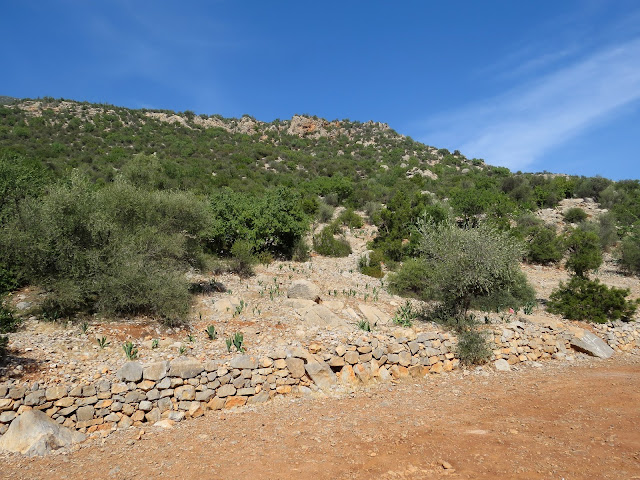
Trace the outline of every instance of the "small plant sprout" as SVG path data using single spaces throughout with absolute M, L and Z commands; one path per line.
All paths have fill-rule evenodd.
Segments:
M 226 347 L 228 352 L 230 353 L 233 345 L 233 339 L 230 337 L 229 337 L 225 339 L 225 341 Z
M 187 337 L 187 341 L 191 343 L 195 342 L 195 336 L 192 334 L 188 334 Z
M 134 360 L 138 358 L 138 350 L 135 346 L 131 341 L 126 341 L 123 345 L 123 349 L 128 360 Z
M 157 339 L 153 339 L 151 344 L 151 348 L 154 349 L 158 348 L 159 344 L 159 340 L 156 338 Z
M 393 319 L 393 323 L 400 326 L 405 327 L 411 327 L 413 319 L 417 318 L 417 313 L 413 309 L 411 302 L 407 300 L 404 305 L 400 306 L 397 310 Z
M 104 336 L 101 337 L 96 339 L 97 342 L 100 349 L 103 349 L 110 345 L 110 342 L 108 342 L 106 337 Z
M 233 314 L 233 317 L 239 316 L 242 312 L 247 306 L 247 303 L 243 300 L 241 299 L 239 305 L 235 307 L 235 310 Z
M 179 348 L 179 355 L 183 356 L 186 352 L 186 347 L 183 345 L 182 344 Z
M 526 315 L 531 315 L 536 305 L 536 303 L 534 302 L 529 302 L 523 306 L 523 313 Z
M 372 329 L 370 324 L 369 321 L 363 320 L 359 320 L 357 324 L 358 328 L 364 331 L 371 332 Z
M 209 325 L 205 330 L 205 332 L 210 340 L 212 341 L 216 339 L 217 337 L 217 333 L 214 325 Z
M 80 324 L 80 329 L 82 334 L 87 334 L 89 326 L 88 322 L 84 321 Z
M 244 341 L 243 334 L 240 332 L 236 332 L 233 337 L 233 344 L 238 352 L 243 353 L 245 352 Z

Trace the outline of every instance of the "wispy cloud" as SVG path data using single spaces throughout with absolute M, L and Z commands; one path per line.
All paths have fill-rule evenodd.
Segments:
M 443 145 L 455 146 L 468 156 L 486 159 L 489 163 L 506 166 L 512 169 L 523 169 L 531 165 L 546 152 L 600 122 L 615 115 L 623 108 L 640 99 L 640 39 L 635 39 L 596 52 L 564 67 L 515 87 L 510 91 L 483 102 L 468 106 L 452 114 L 442 115 L 429 119 L 423 139 Z M 529 60 L 534 65 L 536 58 Z

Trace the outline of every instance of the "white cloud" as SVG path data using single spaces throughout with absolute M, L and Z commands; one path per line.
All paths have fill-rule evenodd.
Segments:
M 593 53 L 579 61 L 516 87 L 505 93 L 478 104 L 471 105 L 456 112 L 429 119 L 426 125 L 428 131 L 421 137 L 429 142 L 460 149 L 468 157 L 485 158 L 490 164 L 507 166 L 512 169 L 522 169 L 532 164 L 548 150 L 579 134 L 595 124 L 614 115 L 624 107 L 640 99 L 640 38 Z M 529 63 L 535 63 L 537 59 L 531 59 Z

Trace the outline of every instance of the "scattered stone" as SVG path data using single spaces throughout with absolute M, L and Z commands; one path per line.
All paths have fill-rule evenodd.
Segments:
M 511 367 L 509 363 L 505 360 L 503 359 L 499 359 L 494 362 L 494 366 L 497 371 L 508 372 L 506 371 L 511 371 Z

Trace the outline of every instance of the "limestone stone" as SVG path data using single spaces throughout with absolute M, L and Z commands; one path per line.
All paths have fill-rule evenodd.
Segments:
M 142 379 L 143 371 L 142 365 L 136 361 L 129 361 L 124 364 L 118 371 L 116 375 L 118 379 L 127 382 L 137 382 Z
M 314 301 L 320 297 L 320 290 L 318 286 L 311 282 L 307 280 L 297 280 L 292 283 L 287 292 L 287 297 L 294 299 L 301 299 L 310 300 Z
M 494 362 L 494 368 L 498 371 L 510 371 L 511 367 L 507 360 L 501 359 L 499 359 Z
M 258 369 L 258 360 L 256 357 L 248 355 L 240 355 L 233 358 L 230 363 L 230 367 L 236 369 Z
M 66 447 L 85 440 L 86 436 L 79 432 L 72 431 L 60 425 L 47 416 L 44 412 L 37 410 L 29 410 L 13 421 L 7 431 L 0 439 L 0 450 L 19 453 L 30 456 L 37 455 L 44 455 L 55 449 Z
M 164 361 L 158 361 L 145 366 L 143 369 L 143 380 L 159 381 L 165 378 L 168 372 L 168 362 Z
M 239 396 L 231 396 L 226 399 L 225 403 L 224 408 L 230 408 L 242 406 L 246 404 L 247 402 L 247 397 Z
M 359 359 L 359 354 L 355 351 L 347 351 L 344 356 L 344 360 L 348 363 L 352 365 L 358 363 Z
M 390 320 L 390 316 L 377 308 L 371 305 L 363 304 L 359 304 L 358 308 L 362 313 L 366 319 L 372 325 L 385 325 L 389 324 Z
M 217 396 L 223 398 L 230 396 L 235 395 L 237 389 L 231 384 L 226 384 L 218 388 L 217 392 Z
M 324 362 L 310 362 L 305 365 L 305 369 L 308 375 L 319 388 L 324 390 L 328 389 L 335 384 L 337 379 L 336 376 L 329 366 Z
M 66 386 L 62 385 L 53 386 L 46 389 L 45 393 L 45 397 L 47 401 L 51 401 L 58 400 L 66 396 L 68 390 Z
M 610 358 L 615 351 L 600 338 L 594 334 L 583 330 L 572 338 L 570 343 L 573 348 L 586 353 L 590 355 L 605 359 Z
M 248 404 L 259 404 L 264 403 L 269 400 L 270 396 L 268 391 L 266 390 L 262 390 L 262 391 L 258 393 L 258 394 L 248 398 L 247 403 Z
M 300 358 L 290 357 L 285 359 L 286 365 L 290 372 L 293 378 L 301 378 L 305 373 L 304 361 Z
M 190 379 L 195 377 L 199 375 L 204 371 L 204 366 L 198 361 L 194 359 L 176 359 L 178 360 L 173 360 L 170 364 L 168 375 L 172 377 L 178 377 L 182 379 Z
M 77 409 L 76 412 L 77 422 L 92 420 L 94 416 L 95 410 L 93 406 L 82 406 Z

